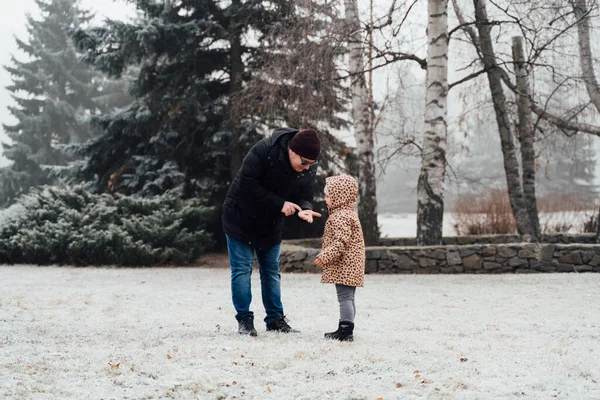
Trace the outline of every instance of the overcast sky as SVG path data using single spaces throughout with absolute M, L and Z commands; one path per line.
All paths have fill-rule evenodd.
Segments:
M 37 8 L 34 0 L 0 0 L 1 7 L 0 20 L 0 66 L 4 67 L 10 63 L 11 55 L 15 55 L 18 58 L 22 58 L 22 54 L 18 51 L 15 40 L 15 35 L 21 39 L 27 39 L 25 26 L 26 22 L 26 15 L 30 13 L 36 16 Z M 131 5 L 123 1 L 103 0 L 81 0 L 82 6 L 95 12 L 99 20 L 106 18 L 121 19 L 133 15 L 133 9 Z M 11 78 L 4 68 L 0 68 L 0 123 L 11 123 L 16 121 L 10 114 L 7 107 L 13 103 L 9 93 L 5 88 L 11 83 Z M 6 137 L 2 128 L 0 126 L 0 141 Z M 7 162 L 0 154 L 0 166 Z M 0 146 L 0 153 L 3 151 Z

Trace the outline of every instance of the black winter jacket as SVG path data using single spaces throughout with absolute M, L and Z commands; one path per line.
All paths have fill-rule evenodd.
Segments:
M 257 142 L 250 150 L 244 159 L 241 167 L 229 188 L 223 207 L 222 216 L 222 226 L 227 235 L 245 242 L 256 249 L 267 249 L 281 242 L 283 227 L 285 217 L 281 210 L 285 201 L 295 202 L 304 210 L 313 209 L 314 184 L 317 165 L 299 173 L 292 169 L 288 154 L 288 142 L 299 130 L 290 128 L 279 128 L 274 131 L 272 135 Z

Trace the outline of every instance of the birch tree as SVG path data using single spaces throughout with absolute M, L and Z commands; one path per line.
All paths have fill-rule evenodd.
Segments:
M 540 227 L 537 206 L 535 185 L 536 180 L 535 152 L 534 147 L 535 133 L 533 128 L 531 102 L 531 93 L 529 81 L 528 70 L 525 60 L 523 44 L 523 38 L 519 36 L 512 38 L 512 46 L 514 62 L 514 67 L 518 91 L 517 95 L 518 121 L 517 129 L 521 152 L 522 184 L 524 200 L 524 205 L 528 213 L 531 225 L 532 233 L 532 238 L 536 241 L 540 241 Z
M 577 27 L 579 51 L 580 65 L 583 80 L 592 103 L 600 113 L 600 88 L 594 71 L 592 54 L 590 42 L 590 32 L 589 17 L 590 11 L 587 6 L 587 0 L 573 0 L 572 3 L 574 14 L 578 22 Z
M 441 245 L 444 207 L 444 185 L 446 165 L 447 125 L 448 62 L 448 0 L 428 0 L 428 45 L 426 87 L 426 100 L 424 122 L 425 129 L 422 150 L 422 164 L 417 189 L 418 197 L 417 220 L 417 244 L 422 245 Z
M 524 202 L 518 161 L 516 154 L 516 150 L 511 130 L 511 124 L 507 104 L 507 100 L 502 85 L 502 75 L 504 71 L 497 64 L 491 33 L 492 26 L 488 18 L 485 0 L 474 0 L 476 26 L 479 34 L 479 49 L 488 80 L 501 142 L 504 166 L 509 197 L 519 235 L 533 235 L 532 224 Z
M 366 84 L 364 56 L 365 56 L 363 36 L 360 23 L 357 0 L 344 0 L 346 25 L 349 32 L 348 38 L 349 42 L 349 73 L 351 81 L 352 111 L 352 117 L 357 150 L 359 195 L 358 212 L 362 226 L 366 245 L 375 245 L 379 239 L 379 232 L 377 218 L 376 180 L 374 157 L 374 131 L 371 119 L 372 115 L 370 104 L 369 91 Z

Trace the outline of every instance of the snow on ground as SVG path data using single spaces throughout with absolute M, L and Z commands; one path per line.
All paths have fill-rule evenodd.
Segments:
M 161 268 L 139 269 L 2 266 L 0 270 L 0 398 L 5 399 L 420 399 L 600 399 L 600 274 L 474 275 L 367 275 L 366 287 L 357 291 L 356 342 L 342 343 L 323 340 L 322 334 L 336 327 L 337 307 L 333 286 L 320 284 L 318 274 L 283 274 L 283 300 L 292 325 L 302 330 L 300 334 L 265 333 L 257 272 L 254 276 L 254 306 L 259 337 L 253 338 L 238 335 L 229 293 L 229 270 L 225 268 Z

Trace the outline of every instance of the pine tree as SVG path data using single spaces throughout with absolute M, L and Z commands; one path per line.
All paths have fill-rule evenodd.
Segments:
M 232 118 L 229 112 L 229 98 L 248 74 L 247 67 L 255 49 L 241 40 L 251 29 L 256 35 L 261 26 L 270 24 L 285 7 L 284 2 L 272 4 L 272 10 L 267 11 L 261 3 L 235 1 L 226 6 L 214 0 L 185 0 L 178 2 L 158 2 L 136 1 L 141 18 L 132 22 L 107 21 L 103 27 L 80 31 L 75 35 L 78 45 L 87 52 L 87 61 L 113 77 L 119 77 L 130 65 L 138 65 L 140 70 L 131 91 L 135 99 L 134 104 L 114 115 L 105 115 L 95 118 L 96 124 L 104 130 L 103 136 L 81 150 L 89 159 L 82 173 L 85 178 L 95 180 L 96 190 L 131 194 L 153 195 L 183 184 L 186 196 L 207 196 L 218 202 L 228 185 L 234 165 L 230 161 L 233 153 L 242 154 L 259 137 L 253 126 Z
M 18 121 L 15 125 L 3 125 L 12 143 L 4 146 L 4 154 L 13 164 L 0 171 L 0 205 L 9 205 L 15 198 L 36 186 L 53 183 L 55 180 L 46 167 L 64 165 L 73 159 L 61 148 L 61 145 L 84 142 L 95 135 L 87 122 L 88 116 L 103 112 L 127 100 L 122 88 L 107 80 L 78 59 L 69 31 L 87 25 L 93 16 L 79 6 L 78 0 L 35 0 L 43 16 L 38 21 L 29 15 L 27 25 L 28 41 L 17 39 L 18 47 L 28 56 L 26 61 L 20 61 L 13 57 L 10 66 L 5 67 L 13 79 L 13 84 L 8 87 L 16 104 L 10 111 Z

